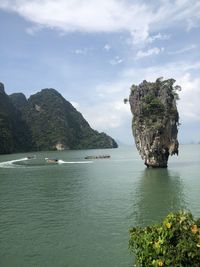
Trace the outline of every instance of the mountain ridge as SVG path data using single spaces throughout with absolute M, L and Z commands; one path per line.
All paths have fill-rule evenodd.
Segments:
M 89 124 L 80 112 L 56 90 L 52 88 L 46 88 L 32 95 L 27 99 L 23 93 L 15 93 L 8 96 L 5 92 L 3 84 L 0 82 L 0 102 L 7 102 L 7 108 L 3 104 L 0 109 L 0 125 L 4 127 L 6 134 L 1 131 L 0 138 L 1 142 L 0 147 L 0 154 L 7 153 L 27 151 L 55 150 L 105 148 L 114 148 L 118 147 L 116 141 L 111 137 L 104 133 L 101 133 L 91 128 Z M 15 133 L 18 133 L 17 138 L 20 139 L 27 140 L 27 144 L 18 142 L 16 147 L 14 137 Z M 15 116 L 14 122 L 10 117 Z M 6 127 L 6 120 L 8 124 Z M 15 120 L 18 124 L 16 126 Z

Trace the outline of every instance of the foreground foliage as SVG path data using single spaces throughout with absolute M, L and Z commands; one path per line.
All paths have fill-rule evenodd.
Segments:
M 187 266 L 191 266 L 195 267 L 200 266 L 200 219 L 195 220 L 190 212 L 180 211 L 176 213 L 171 213 L 166 217 L 162 223 L 150 226 L 144 228 L 140 227 L 135 227 L 130 230 L 130 235 L 129 246 L 131 251 L 134 252 L 138 266 L 143 266 L 147 267 L 154 266 L 171 266 L 176 267 Z

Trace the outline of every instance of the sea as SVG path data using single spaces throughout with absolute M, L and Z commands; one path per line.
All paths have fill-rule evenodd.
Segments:
M 160 222 L 169 212 L 184 209 L 190 210 L 195 218 L 200 217 L 200 145 L 180 145 L 179 156 L 170 157 L 167 169 L 150 169 L 146 168 L 134 145 L 116 149 L 39 152 L 4 155 L 0 155 L 0 267 L 118 267 L 132 267 L 134 262 L 134 256 L 130 252 L 128 247 L 129 235 L 129 229 L 134 226 L 142 226 Z M 109 154 L 110 159 L 103 159 L 85 160 L 86 156 L 95 156 Z M 58 164 L 48 164 L 44 158 L 59 158 Z

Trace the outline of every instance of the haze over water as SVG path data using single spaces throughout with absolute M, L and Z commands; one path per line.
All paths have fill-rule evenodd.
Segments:
M 185 208 L 190 209 L 195 217 L 200 217 L 200 196 L 199 192 L 200 184 L 200 145 L 181 145 L 180 150 L 180 155 L 170 158 L 168 169 L 147 169 L 143 163 L 134 147 L 130 147 L 108 150 L 91 150 L 56 152 L 36 152 L 36 159 L 10 163 L 8 161 L 24 158 L 31 154 L 0 155 L 0 266 L 7 267 L 24 267 L 28 266 L 49 267 L 57 266 L 62 267 L 89 267 L 132 266 L 133 259 L 128 250 L 128 230 L 131 226 L 142 225 L 161 221 L 169 212 Z M 110 154 L 112 159 L 96 160 L 91 163 L 81 164 L 85 156 L 101 154 Z M 43 158 L 57 157 L 62 160 L 64 164 L 47 164 Z M 66 162 L 80 162 L 71 164 Z

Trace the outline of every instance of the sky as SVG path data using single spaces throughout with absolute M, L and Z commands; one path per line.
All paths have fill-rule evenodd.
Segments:
M 123 104 L 123 99 L 129 96 L 131 84 L 140 84 L 143 80 L 154 81 L 159 77 L 174 78 L 182 88 L 178 105 L 180 118 L 179 139 L 180 143 L 200 142 L 200 136 L 200 0 L 194 0 L 57 0 L 0 0 L 0 80 L 5 86 L 5 91 L 9 94 L 16 92 L 22 92 L 28 97 L 44 88 L 55 88 L 82 113 L 85 118 L 94 129 L 105 132 L 125 144 L 133 144 L 131 125 L 132 117 L 129 105 Z

